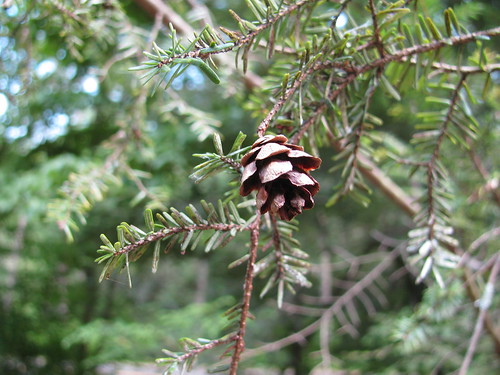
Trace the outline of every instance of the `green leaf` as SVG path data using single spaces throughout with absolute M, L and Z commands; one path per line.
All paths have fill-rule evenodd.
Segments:
M 194 223 L 198 225 L 206 223 L 205 222 L 205 221 L 198 212 L 196 208 L 191 204 L 189 204 L 186 208 L 185 210 L 187 214 Z
M 182 241 L 181 247 L 181 251 L 183 254 L 186 250 L 192 238 L 193 238 L 194 230 L 187 231 Z
M 198 64 L 197 65 L 200 69 L 212 82 L 216 84 L 220 84 L 220 79 L 216 72 L 206 63 L 202 61 Z
M 485 80 L 483 87 L 482 94 L 482 98 L 486 100 L 489 95 L 491 83 L 491 74 L 487 74 Z
M 101 241 L 105 244 L 106 247 L 112 251 L 114 251 L 114 247 L 110 240 L 109 240 L 105 234 L 101 234 L 100 237 Z
M 237 136 L 229 152 L 229 154 L 233 154 L 231 153 L 235 152 L 240 149 L 242 144 L 246 138 L 246 134 L 240 131 Z
M 216 231 L 210 238 L 207 243 L 204 251 L 206 253 L 210 252 L 213 248 L 215 243 L 220 236 L 222 232 Z
M 154 229 L 155 224 L 154 223 L 153 214 L 151 209 L 147 209 L 144 211 L 144 215 L 146 226 L 149 232 L 153 232 L 155 228 Z
M 259 296 L 261 298 L 263 298 L 269 291 L 274 285 L 276 285 L 277 280 L 275 276 L 276 275 L 274 275 L 270 277 L 262 290 Z
M 178 227 L 179 225 L 177 221 L 170 215 L 166 212 L 164 211 L 162 214 L 165 219 L 172 224 L 173 224 L 174 227 Z
M 452 36 L 452 24 L 450 12 L 451 8 L 447 8 L 449 9 L 445 9 L 444 14 L 445 23 L 445 27 L 447 32 L 447 36 L 450 37 Z
M 157 241 L 155 244 L 153 255 L 152 272 L 152 273 L 156 273 L 158 269 L 158 267 L 160 256 L 161 245 L 161 241 Z
M 251 254 L 245 254 L 245 255 L 238 259 L 232 262 L 228 265 L 228 269 L 231 269 L 236 267 L 244 263 L 249 259 L 250 255 Z
M 395 100 L 400 101 L 401 99 L 401 97 L 399 93 L 396 89 L 389 81 L 385 75 L 381 75 L 381 81 L 382 85 L 386 90 Z
M 218 133 L 214 133 L 213 137 L 213 141 L 215 149 L 218 155 L 224 155 L 222 144 L 222 142 L 219 134 Z
M 430 17 L 426 17 L 425 21 L 434 39 L 439 40 L 443 39 L 441 34 L 439 30 Z

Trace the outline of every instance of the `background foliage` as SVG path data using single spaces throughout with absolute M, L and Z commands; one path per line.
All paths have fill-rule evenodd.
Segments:
M 169 351 L 189 352 L 235 330 L 223 313 L 241 302 L 254 215 L 252 200 L 238 197 L 238 161 L 260 132 L 283 133 L 323 159 L 322 169 L 312 172 L 322 186 L 315 207 L 290 224 L 262 217 L 257 267 L 269 260 L 270 268 L 255 277 L 247 330 L 241 368 L 260 367 L 266 371 L 292 369 L 297 373 L 407 374 L 492 373 L 499 368 L 498 296 L 493 293 L 499 262 L 498 125 L 499 116 L 498 5 L 495 1 L 188 1 L 44 1 L 3 1 L 0 16 L 0 252 L 3 258 L 0 268 L 0 372 L 8 374 L 92 374 L 103 364 L 118 361 L 153 362 L 157 357 L 174 358 Z M 277 253 L 290 257 L 297 272 L 290 276 L 296 295 L 273 284 Z M 227 225 L 203 231 L 192 252 L 198 228 L 188 230 L 196 212 L 211 225 Z M 213 366 L 224 347 L 200 355 L 199 362 Z M 137 263 L 144 246 L 122 251 L 126 245 L 145 238 L 149 247 Z M 153 237 L 167 226 L 180 230 L 180 235 Z M 95 256 L 103 232 L 106 238 L 103 252 Z M 171 236 L 174 240 L 167 256 L 162 252 Z M 206 338 L 195 345 L 181 337 Z M 93 261 L 104 254 L 104 270 Z M 232 321 L 237 323 L 242 309 L 235 308 Z M 175 69 L 186 69 L 169 83 Z M 130 267 L 116 272 L 130 256 Z M 171 214 L 159 219 L 148 212 Z M 279 234 L 282 246 L 271 240 Z M 99 285 L 100 276 L 111 278 Z

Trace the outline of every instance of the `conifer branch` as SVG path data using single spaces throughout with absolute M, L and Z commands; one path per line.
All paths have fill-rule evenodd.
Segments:
M 235 43 L 236 46 L 241 46 L 250 43 L 262 32 L 270 27 L 276 23 L 276 22 L 308 4 L 311 3 L 317 2 L 317 0 L 301 0 L 292 4 L 286 8 L 280 11 L 275 15 L 268 18 L 265 23 L 258 26 L 252 31 L 246 35 L 236 40 Z
M 343 88 L 357 76 L 352 73 L 356 73 L 356 69 L 343 62 L 335 61 L 318 61 L 308 67 L 306 70 L 300 72 L 300 75 L 295 79 L 293 83 L 285 92 L 275 104 L 258 126 L 257 130 L 257 134 L 259 137 L 264 135 L 274 118 L 306 80 L 314 73 L 321 70 L 338 69 L 346 72 L 351 74 L 353 78 L 345 81 L 349 81 L 340 85 Z M 293 143 L 297 143 L 310 125 L 306 126 L 304 124 L 298 132 L 303 134 L 299 136 L 295 135 L 289 140 Z M 319 113 L 326 109 L 326 103 L 322 103 L 316 111 Z M 341 90 L 337 90 L 336 94 L 331 95 L 330 98 L 335 97 L 339 94 Z
M 299 129 L 290 139 L 290 143 L 298 143 L 301 139 L 307 132 L 311 126 L 313 126 L 328 107 L 328 103 L 325 101 L 318 106 L 310 117 L 301 125 Z M 357 75 L 355 73 L 351 73 L 340 83 L 334 91 L 332 91 L 328 97 L 329 101 L 335 100 L 346 87 L 355 79 Z
M 205 351 L 213 349 L 219 346 L 224 345 L 230 343 L 236 339 L 236 335 L 232 334 L 226 337 L 219 339 L 212 340 L 206 344 L 201 345 L 186 352 L 186 353 L 179 356 L 175 357 L 175 361 L 178 363 L 182 363 L 188 360 L 197 356 Z M 161 360 L 156 361 L 161 363 Z
M 233 43 L 227 45 L 227 47 L 214 49 L 209 49 L 202 47 L 200 47 L 188 52 L 180 54 L 175 54 L 165 59 L 161 60 L 158 64 L 158 68 L 171 63 L 176 60 L 190 58 L 196 59 L 197 58 L 206 59 L 212 55 L 226 53 L 235 49 L 252 43 L 257 36 L 269 28 L 281 19 L 285 17 L 304 6 L 318 0 L 301 0 L 280 11 L 276 14 L 268 18 L 265 23 L 254 27 L 254 29 L 247 34 L 233 39 Z
M 117 256 L 133 252 L 145 246 L 176 234 L 194 231 L 206 231 L 211 230 L 227 232 L 233 230 L 248 230 L 248 228 L 243 225 L 237 224 L 224 224 L 220 223 L 218 224 L 203 224 L 186 226 L 169 228 L 165 228 L 159 231 L 152 233 L 133 243 L 129 244 L 114 252 L 112 256 Z
M 371 48 L 377 49 L 379 58 L 363 64 L 358 61 L 358 65 L 328 59 L 335 56 L 336 52 L 326 57 L 319 54 L 306 62 L 289 87 L 284 84 L 283 93 L 257 128 L 257 134 L 262 137 L 278 114 L 298 91 L 316 72 L 336 69 L 343 73 L 341 77 L 329 82 L 327 99 L 315 105 L 313 111 L 291 139 L 291 143 L 297 143 L 329 108 L 328 101 L 333 102 L 359 77 L 374 70 L 373 76 L 363 78 L 374 79 L 374 83 L 365 94 L 365 116 L 385 66 L 392 62 L 403 62 L 418 63 L 411 57 L 447 47 L 471 42 L 478 38 L 486 36 L 495 36 L 500 34 L 500 28 L 493 29 L 436 40 L 432 42 L 412 46 L 389 54 L 384 48 L 374 2 L 370 0 L 369 5 L 373 26 L 373 40 L 362 46 L 355 47 L 356 52 Z M 435 170 L 440 156 L 440 150 L 449 126 L 453 121 L 452 116 L 459 98 L 459 92 L 463 85 L 467 74 L 489 72 L 497 69 L 494 64 L 477 67 L 461 67 L 433 62 L 428 65 L 435 70 L 462 74 L 460 80 L 453 92 L 445 119 L 441 126 L 430 161 L 418 164 L 428 169 L 427 178 L 428 198 L 427 215 L 429 219 L 429 240 L 433 239 L 433 218 L 435 214 L 434 191 L 436 180 Z M 159 62 L 157 67 L 172 63 L 176 59 L 190 58 L 206 60 L 212 55 L 224 53 L 245 46 L 244 59 L 253 43 L 262 32 L 272 26 L 280 19 L 312 1 L 302 0 L 268 18 L 259 25 L 253 25 L 247 34 L 233 38 L 231 44 L 209 47 L 203 44 L 183 54 L 176 53 Z M 235 375 L 245 346 L 244 339 L 252 292 L 259 233 L 259 216 L 254 223 L 243 229 L 250 230 L 251 240 L 238 333 L 234 337 L 234 350 L 229 374 Z M 364 129 L 364 115 L 354 132 L 354 159 L 347 186 L 352 183 L 352 178 L 358 169 L 402 207 L 409 214 L 413 216 L 421 208 L 400 189 L 396 194 L 388 194 L 392 181 L 384 177 L 373 163 L 362 163 L 363 155 L 359 152 Z M 336 309 L 334 304 L 324 312 L 320 320 L 293 336 L 294 340 L 321 329 L 321 323 L 330 320 L 333 315 L 341 311 Z M 273 238 L 279 275 L 281 266 L 280 240 L 276 221 L 272 221 Z M 235 170 L 241 170 L 237 160 L 227 159 L 221 154 L 220 161 Z M 357 291 L 357 283 L 354 288 L 350 288 L 346 294 L 352 294 L 361 299 L 365 298 L 363 288 Z M 328 133 L 332 146 L 341 148 L 346 147 L 330 133 Z M 353 296 L 350 296 L 339 309 L 343 306 L 350 306 Z M 227 230 L 241 228 L 241 224 Z M 220 228 L 206 228 L 208 229 L 225 230 Z M 173 235 L 165 232 L 164 236 Z
M 472 33 L 436 41 L 430 43 L 413 46 L 397 51 L 394 53 L 383 57 L 361 66 L 350 66 L 347 71 L 348 75 L 327 98 L 331 101 L 335 100 L 344 89 L 360 75 L 374 69 L 386 66 L 389 63 L 395 61 L 403 61 L 408 57 L 414 55 L 436 50 L 453 45 L 457 45 L 464 44 L 485 36 L 496 36 L 500 35 L 500 27 Z M 302 124 L 299 130 L 290 140 L 293 143 L 297 143 L 312 125 L 316 122 L 319 117 L 327 108 L 327 103 L 322 102 L 315 110 L 312 116 Z M 268 126 L 272 119 L 278 111 L 274 107 L 266 118 L 262 121 L 258 128 L 259 135 Z M 319 64 L 310 72 L 322 69 L 329 69 L 328 63 Z M 287 95 L 287 99 L 291 96 L 296 88 Z M 276 102 L 276 106 L 281 102 Z M 281 106 L 285 103 L 280 103 Z
M 56 221 L 60 230 L 64 231 L 68 240 L 73 242 L 73 231 L 79 229 L 74 217 L 78 218 L 81 224 L 86 224 L 85 216 L 92 207 L 94 203 L 103 200 L 109 185 L 113 184 L 117 185 L 121 182 L 120 178 L 116 176 L 118 169 L 126 164 L 123 160 L 123 156 L 126 152 L 129 146 L 129 136 L 125 131 L 120 130 L 111 137 L 105 147 L 113 148 L 113 152 L 106 158 L 103 164 L 92 169 L 70 174 L 67 180 L 59 190 L 63 198 L 54 199 L 49 205 L 49 216 Z

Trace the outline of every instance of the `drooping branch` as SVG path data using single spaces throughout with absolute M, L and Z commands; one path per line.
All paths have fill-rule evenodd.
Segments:
M 399 250 L 395 249 L 384 257 L 382 261 L 360 280 L 357 282 L 333 303 L 329 308 L 325 310 L 320 318 L 301 330 L 296 332 L 291 335 L 271 343 L 265 344 L 256 348 L 248 350 L 244 353 L 243 358 L 245 359 L 259 355 L 263 353 L 267 353 L 277 351 L 294 343 L 298 343 L 302 342 L 309 336 L 315 333 L 320 329 L 323 319 L 327 318 L 330 319 L 336 315 L 343 308 L 372 284 L 375 280 L 379 278 L 384 271 L 392 265 L 394 260 L 399 254 Z
M 351 190 L 354 186 L 356 179 L 356 175 L 360 165 L 359 157 L 361 156 L 361 142 L 364 131 L 365 125 L 365 121 L 370 105 L 371 101 L 376 90 L 382 74 L 382 67 L 379 67 L 374 78 L 374 82 L 371 86 L 367 91 L 365 97 L 365 101 L 363 113 L 354 133 L 354 141 L 352 142 L 354 145 L 352 153 L 352 163 L 351 163 L 349 176 L 346 178 L 346 182 L 343 188 L 343 193 L 346 193 Z
M 442 145 L 447 134 L 447 130 L 449 125 L 459 97 L 459 92 L 465 82 L 466 75 L 462 75 L 453 92 L 445 119 L 442 125 L 431 157 L 426 166 L 427 170 L 427 224 L 429 228 L 429 240 L 434 240 L 434 226 L 436 222 L 436 217 L 435 213 L 436 209 L 434 202 L 435 202 L 434 190 L 435 190 L 437 181 L 436 180 L 438 172 L 436 171 Z
M 365 178 L 369 181 L 394 203 L 402 209 L 408 216 L 413 217 L 421 210 L 421 206 L 416 200 L 416 199 L 408 194 L 373 162 L 361 153 L 358 157 L 360 166 L 359 169 Z M 328 131 L 327 136 L 330 143 L 337 152 L 342 151 L 343 147 L 341 143 Z

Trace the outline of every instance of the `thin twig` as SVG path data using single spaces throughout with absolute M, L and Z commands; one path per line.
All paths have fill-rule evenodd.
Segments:
M 435 71 L 440 72 L 452 73 L 461 74 L 468 74 L 489 73 L 500 70 L 500 64 L 490 64 L 478 66 L 463 66 L 448 64 L 440 62 L 436 62 L 428 63 L 430 62 L 425 60 L 421 62 L 421 65 L 426 67 L 430 65 Z M 415 57 L 410 58 L 404 57 L 402 60 L 403 62 L 410 61 L 410 63 L 414 65 L 418 63 Z
M 493 266 L 487 283 L 483 295 L 480 300 L 477 301 L 478 305 L 479 313 L 469 345 L 466 354 L 459 370 L 458 375 L 466 375 L 469 367 L 471 363 L 480 338 L 486 316 L 487 310 L 489 307 L 494 294 L 495 282 L 498 273 L 500 269 L 500 257 L 497 253 L 496 260 Z
M 323 113 L 327 109 L 328 105 L 326 101 L 324 101 L 317 107 L 313 115 L 302 124 L 297 132 L 290 139 L 290 143 L 298 143 L 308 130 L 317 120 Z M 356 78 L 357 74 L 349 74 L 344 80 L 329 96 L 328 99 L 331 101 L 337 98 L 340 93 Z
M 373 61 L 363 66 L 359 71 L 360 74 L 374 69 L 380 66 L 383 66 L 393 61 L 401 61 L 406 57 L 439 49 L 446 47 L 468 43 L 485 36 L 489 36 L 491 37 L 500 35 L 500 27 L 479 31 L 434 41 L 429 43 L 409 47 Z
M 330 336 L 332 321 L 325 313 L 321 318 L 320 321 L 319 336 L 320 334 L 320 351 L 322 359 L 322 365 L 326 368 L 330 368 L 331 364 L 330 342 L 331 340 Z
M 485 190 L 491 191 L 494 200 L 496 204 L 500 206 L 500 192 L 498 189 L 498 179 L 492 179 L 490 174 L 477 152 L 474 150 L 472 138 L 471 140 L 468 136 L 466 140 L 469 147 L 469 156 L 480 175 L 482 176 L 486 183 Z M 477 195 L 480 196 L 480 192 L 477 192 Z M 469 200 L 475 196 L 473 195 Z
M 500 227 L 496 227 L 484 233 L 471 243 L 469 247 L 469 252 L 474 252 L 481 246 L 486 242 L 495 237 L 500 236 Z
M 371 13 L 373 28 L 373 37 L 374 43 L 379 53 L 380 57 L 384 57 L 385 55 L 383 44 L 380 37 L 380 32 L 379 28 L 378 23 L 375 6 L 374 4 L 374 0 L 369 0 L 370 13 Z
M 480 293 L 478 286 L 474 280 L 474 276 L 472 272 L 469 268 L 465 267 L 463 269 L 464 274 L 463 277 L 465 282 L 466 290 L 470 300 L 475 301 L 479 300 L 481 298 Z M 500 355 L 500 332 L 495 325 L 495 323 L 486 310 L 484 313 L 484 325 L 488 333 L 493 340 L 496 353 Z
M 68 9 L 62 4 L 58 2 L 51 2 L 52 5 L 62 13 L 73 20 L 81 25 L 83 25 L 84 24 L 82 20 L 73 12 Z
M 342 0 L 341 6 L 338 10 L 336 16 L 332 18 L 331 26 L 329 26 L 333 29 L 336 28 L 336 24 L 341 14 L 344 12 L 348 5 L 352 0 L 344 0 L 343 2 Z
M 244 335 L 245 337 L 247 320 L 249 316 L 250 302 L 253 288 L 254 268 L 256 260 L 258 247 L 260 219 L 260 214 L 257 213 L 256 219 L 250 226 L 250 250 L 249 252 L 250 256 L 248 260 L 244 286 L 243 302 L 241 309 L 241 313 L 238 332 L 235 339 L 234 351 L 232 357 L 229 375 L 236 375 L 241 355 L 245 348 Z

